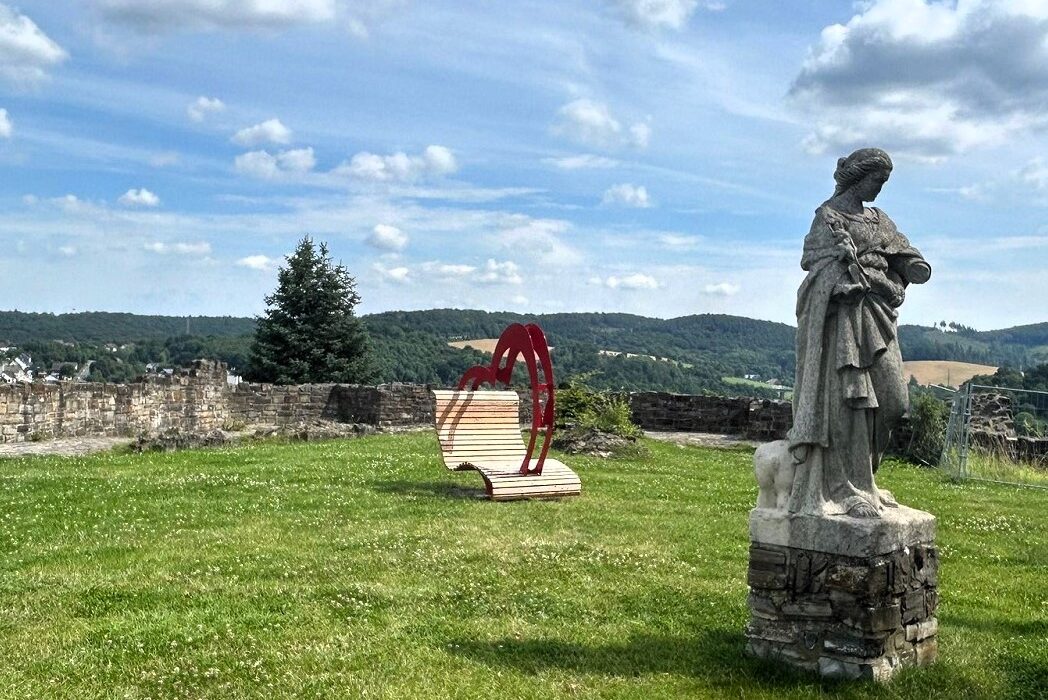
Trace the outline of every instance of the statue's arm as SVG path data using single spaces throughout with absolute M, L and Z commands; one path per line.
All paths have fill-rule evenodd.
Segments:
M 889 243 L 886 250 L 889 267 L 900 278 L 904 285 L 909 284 L 922 284 L 928 281 L 931 275 L 931 268 L 918 249 L 912 246 L 904 234 L 900 233 L 893 221 L 879 209 L 882 225 L 889 227 Z
M 889 257 L 889 267 L 907 284 L 922 284 L 928 281 L 931 275 L 931 267 L 916 248 L 909 246 Z

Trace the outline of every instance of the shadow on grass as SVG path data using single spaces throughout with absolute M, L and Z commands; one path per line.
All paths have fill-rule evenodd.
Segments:
M 427 482 L 422 482 L 403 480 L 383 481 L 374 484 L 374 488 L 379 492 L 393 494 L 400 496 L 421 496 L 471 500 L 487 498 L 486 490 L 481 487 L 472 487 L 459 484 L 439 481 Z
M 670 674 L 703 679 L 715 686 L 745 686 L 769 689 L 785 689 L 833 687 L 813 676 L 747 655 L 744 650 L 745 638 L 741 631 L 713 629 L 688 638 L 653 635 L 636 635 L 620 643 L 602 646 L 591 646 L 556 640 L 530 640 L 506 639 L 491 641 L 459 640 L 451 645 L 451 651 L 491 667 L 509 667 L 528 675 L 552 668 L 588 674 L 596 674 L 627 678 L 653 674 Z
M 965 627 L 976 630 L 990 632 L 1001 632 L 1013 637 L 1040 638 L 1048 637 L 1048 622 L 1040 620 L 1024 621 L 1008 620 L 997 617 L 988 617 L 984 619 L 978 619 L 950 614 L 940 618 L 940 624 L 944 625 Z

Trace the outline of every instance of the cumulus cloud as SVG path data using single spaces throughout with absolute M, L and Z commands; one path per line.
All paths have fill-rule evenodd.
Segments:
M 31 19 L 4 4 L 0 4 L 0 75 L 10 81 L 18 83 L 35 83 L 47 78 L 49 69 L 59 65 L 68 58 L 67 52 L 45 34 L 40 29 Z
M 494 285 L 502 284 L 519 285 L 523 283 L 523 279 L 520 273 L 519 266 L 512 261 L 498 262 L 492 259 L 488 259 L 483 267 L 478 273 L 474 279 L 481 284 Z
M 262 271 L 267 271 L 275 268 L 278 261 L 265 255 L 258 254 L 241 258 L 234 263 L 239 266 Z
M 638 186 L 628 183 L 614 185 L 605 191 L 602 198 L 602 203 L 606 205 L 619 205 L 640 208 L 646 208 L 652 205 L 647 191 L 644 186 Z
M 11 138 L 13 131 L 13 125 L 9 117 L 6 109 L 0 108 L 0 138 Z
M 641 273 L 635 273 L 624 276 L 610 276 L 603 280 L 604 286 L 613 289 L 621 289 L 633 291 L 642 290 L 652 290 L 657 289 L 660 285 L 654 277 Z
M 70 257 L 74 256 L 78 253 L 77 248 L 71 245 L 59 246 L 58 250 L 63 256 Z
M 143 246 L 145 250 L 159 254 L 200 255 L 206 255 L 211 253 L 211 245 L 206 242 L 184 242 L 166 243 L 157 241 L 148 243 Z
M 230 139 L 236 144 L 249 147 L 267 143 L 281 145 L 290 143 L 292 139 L 292 132 L 276 118 L 272 118 L 258 124 L 240 130 Z
M 618 161 L 610 158 L 589 154 L 582 154 L 578 155 L 558 158 L 550 158 L 544 159 L 544 162 L 564 170 L 597 169 L 603 169 L 617 167 Z
M 709 284 L 705 285 L 703 292 L 708 295 L 730 297 L 728 296 L 733 296 L 739 292 L 741 288 L 739 285 L 726 282 L 720 282 L 722 283 Z
M 564 242 L 561 237 L 572 228 L 568 221 L 552 219 L 534 219 L 525 215 L 508 215 L 501 220 L 501 228 L 497 235 L 498 242 L 507 250 L 517 251 L 536 259 L 544 265 L 555 267 L 574 267 L 582 261 L 583 256 L 578 250 Z
M 419 155 L 413 156 L 400 152 L 389 155 L 380 155 L 364 152 L 356 153 L 348 163 L 343 163 L 334 170 L 335 174 L 348 175 L 357 179 L 372 182 L 409 182 L 432 176 L 441 176 L 451 174 L 458 170 L 458 164 L 452 151 L 444 146 L 430 145 Z
M 118 202 L 123 205 L 132 207 L 136 206 L 149 207 L 155 207 L 160 204 L 160 200 L 157 195 L 145 188 L 130 189 L 118 198 Z
M 382 279 L 397 283 L 408 283 L 411 279 L 411 274 L 409 268 L 402 266 L 388 268 L 379 263 L 374 263 L 372 268 Z
M 427 261 L 418 266 L 417 270 L 420 275 L 445 283 L 460 282 L 473 285 L 519 285 L 524 282 L 518 265 L 511 261 L 499 261 L 489 258 L 482 267 L 478 267 L 474 265 L 458 263 L 446 263 L 438 261 Z
M 264 179 L 277 179 L 289 175 L 299 175 L 310 172 L 316 165 L 315 155 L 311 146 L 306 148 L 287 150 L 272 154 L 265 150 L 251 151 L 237 156 L 234 160 L 234 167 L 236 171 L 249 176 Z
M 220 99 L 203 96 L 201 96 L 187 107 L 187 114 L 190 119 L 195 122 L 203 122 L 207 116 L 222 112 L 226 109 L 226 106 Z
M 365 240 L 368 245 L 379 249 L 397 252 L 402 251 L 406 248 L 409 242 L 409 238 L 405 233 L 395 226 L 384 224 L 377 224 Z
M 159 33 L 181 30 L 231 29 L 236 30 L 282 29 L 297 25 L 330 21 L 336 19 L 336 0 L 181 0 L 99 0 L 98 9 L 105 18 L 146 33 Z
M 599 148 L 615 148 L 625 146 L 631 146 L 637 148 L 646 148 L 650 140 L 651 131 L 649 126 L 641 121 L 626 128 L 611 113 L 606 104 L 585 98 L 581 98 L 563 105 L 558 111 L 558 119 L 553 128 L 554 133 L 589 146 Z
M 810 51 L 790 90 L 791 101 L 816 122 L 803 144 L 810 153 L 842 152 L 872 143 L 919 158 L 937 160 L 981 146 L 994 145 L 1048 125 L 1048 3 L 1023 0 L 970 0 L 955 3 L 924 0 L 875 0 L 860 5 L 861 11 L 845 23 L 826 27 Z

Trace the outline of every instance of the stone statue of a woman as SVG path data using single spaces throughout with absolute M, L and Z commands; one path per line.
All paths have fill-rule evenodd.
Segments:
M 902 305 L 908 283 L 921 284 L 930 278 L 930 266 L 881 210 L 863 206 L 875 199 L 893 169 L 889 155 L 880 149 L 866 148 L 840 159 L 834 176 L 837 186 L 833 196 L 819 207 L 805 241 L 801 266 L 808 273 L 798 292 L 797 374 L 794 395 L 794 424 L 787 437 L 796 470 L 786 509 L 792 513 L 878 517 L 884 508 L 898 506 L 891 494 L 876 487 L 873 476 L 889 440 L 890 431 L 908 409 L 908 394 L 898 340 L 897 309 Z

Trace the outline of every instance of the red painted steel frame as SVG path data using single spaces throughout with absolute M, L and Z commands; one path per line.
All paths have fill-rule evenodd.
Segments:
M 518 356 L 522 356 L 528 370 L 532 397 L 532 425 L 526 453 L 520 471 L 521 475 L 540 475 L 550 446 L 554 429 L 555 387 L 549 350 L 543 331 L 535 324 L 524 324 L 515 323 L 507 327 L 498 340 L 490 366 L 477 365 L 467 370 L 459 381 L 458 389 L 475 391 L 484 383 L 495 386 L 499 383 L 509 386 Z M 535 466 L 531 467 L 531 459 L 540 430 L 544 433 L 543 444 Z M 539 382 L 539 369 L 541 369 L 543 381 Z

